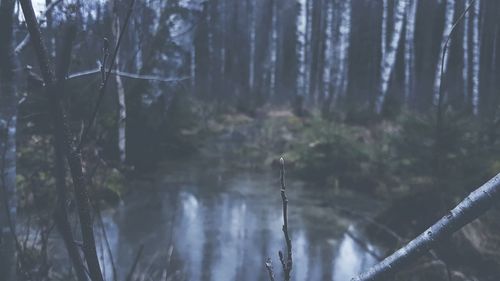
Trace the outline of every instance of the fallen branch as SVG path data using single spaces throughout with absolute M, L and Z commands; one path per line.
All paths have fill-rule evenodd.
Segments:
M 449 237 L 455 232 L 474 220 L 491 208 L 495 202 L 500 199 L 500 174 L 497 175 L 472 193 L 467 197 L 445 216 L 421 234 L 406 245 L 364 273 L 351 280 L 356 281 L 381 280 L 386 280 L 400 269 L 408 264 L 428 251 L 439 242 Z

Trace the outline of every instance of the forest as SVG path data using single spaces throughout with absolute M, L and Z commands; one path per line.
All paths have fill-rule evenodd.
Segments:
M 500 281 L 500 165 L 500 1 L 494 0 L 0 0 L 0 281 L 196 281 L 207 280 L 442 281 Z

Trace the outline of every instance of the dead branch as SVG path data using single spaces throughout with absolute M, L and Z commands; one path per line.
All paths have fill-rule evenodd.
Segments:
M 364 273 L 351 280 L 356 281 L 381 280 L 386 280 L 403 267 L 430 250 L 434 246 L 441 241 L 449 237 L 454 233 L 484 213 L 492 207 L 495 202 L 500 199 L 500 173 L 473 192 L 446 215 L 425 231 L 406 245 Z

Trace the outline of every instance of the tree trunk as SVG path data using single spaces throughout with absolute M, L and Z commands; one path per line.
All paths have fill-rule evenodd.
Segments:
M 324 56 L 325 60 L 323 74 L 323 95 L 322 95 L 324 99 L 328 100 L 329 96 L 331 93 L 331 73 L 333 61 L 332 59 L 333 47 L 333 1 L 327 1 L 327 8 L 325 38 L 325 43 Z
M 119 159 L 123 164 L 126 160 L 126 112 L 125 91 L 124 87 L 123 82 L 120 75 L 114 75 L 116 84 L 117 91 L 118 105 L 118 145 Z M 117 2 L 115 2 L 114 12 L 113 28 L 112 26 L 113 36 L 117 42 L 120 31 L 120 24 L 119 15 L 117 12 Z M 120 66 L 120 56 L 119 53 L 116 57 L 115 64 L 118 70 Z
M 454 15 L 455 7 L 454 9 L 455 4 L 455 0 L 447 0 L 446 5 L 445 16 L 445 20 L 442 38 L 441 39 L 441 43 L 439 51 L 439 55 L 435 72 L 434 88 L 434 92 L 433 101 L 434 105 L 438 104 L 440 92 L 439 92 L 441 81 L 441 62 L 444 61 L 442 74 L 445 74 L 446 72 L 448 61 L 448 51 L 443 59 L 443 50 L 445 46 L 447 39 L 451 31 L 453 24 Z
M 2 0 L 0 4 L 0 158 L 0 176 L 2 188 L 0 190 L 2 197 L 0 201 L 0 245 L 0 274 L 6 281 L 17 280 L 16 275 L 16 258 L 15 233 L 13 233 L 15 225 L 17 210 L 16 177 L 16 137 L 17 119 L 16 76 L 15 72 L 16 64 L 16 59 L 14 49 L 14 0 Z
M 407 2 L 407 0 L 399 0 L 397 3 L 396 9 L 394 17 L 394 28 L 391 39 L 390 43 L 386 52 L 384 52 L 385 55 L 382 59 L 381 79 L 380 86 L 380 92 L 379 96 L 376 101 L 376 112 L 380 114 L 382 111 L 387 93 L 390 79 L 396 60 L 396 56 L 399 43 L 401 36 L 403 23 L 404 13 Z
M 88 267 L 89 275 L 92 281 L 103 281 L 102 273 L 100 267 L 97 255 L 91 215 L 90 201 L 83 173 L 81 152 L 73 147 L 72 143 L 73 137 L 70 131 L 68 122 L 64 107 L 57 90 L 55 76 L 50 64 L 48 53 L 43 42 L 39 26 L 30 0 L 20 0 L 21 5 L 36 56 L 38 60 L 43 79 L 45 83 L 45 88 L 47 97 L 51 106 L 51 111 L 54 119 L 56 132 L 55 137 L 59 139 L 57 143 L 62 143 L 65 155 L 69 165 L 72 178 L 79 217 L 83 243 L 83 250 Z
M 276 79 L 276 75 L 277 53 L 277 42 L 278 38 L 277 25 L 277 0 L 272 0 L 272 24 L 271 28 L 272 30 L 271 34 L 270 57 L 270 77 L 269 96 L 275 96 Z
M 250 21 L 249 25 L 250 33 L 250 43 L 249 66 L 249 88 L 250 92 L 254 92 L 255 80 L 255 66 L 256 36 L 256 5 L 255 0 L 249 0 L 249 15 Z
M 348 60 L 349 46 L 351 23 L 351 5 L 350 0 L 342 1 L 341 14 L 341 20 L 339 28 L 339 36 L 338 61 L 338 67 L 336 75 L 337 75 L 335 89 L 334 93 L 337 98 L 345 95 L 345 91 L 347 87 L 348 77 Z
M 472 39 L 472 80 L 472 106 L 474 115 L 478 115 L 479 111 L 479 101 L 480 103 L 479 87 L 480 57 L 480 51 L 479 28 L 480 6 L 480 1 L 476 1 L 474 4 L 473 22 Z
M 414 64 L 415 59 L 414 40 L 415 25 L 416 19 L 416 15 L 418 0 L 413 0 L 408 7 L 407 12 L 406 26 L 405 33 L 405 103 L 408 105 L 413 92 L 415 79 Z
M 304 97 L 306 93 L 305 94 L 306 78 L 306 51 L 307 19 L 307 1 L 313 1 L 311 0 L 299 0 L 299 11 L 296 22 L 297 34 L 297 76 L 296 95 Z
M 468 103 L 469 95 L 469 22 L 470 22 L 469 18 L 469 13 L 466 13 L 464 17 L 463 42 L 462 40 L 463 58 L 462 78 L 463 80 L 463 94 L 464 100 L 466 104 Z M 464 1 L 464 7 L 466 8 L 468 4 L 468 1 Z

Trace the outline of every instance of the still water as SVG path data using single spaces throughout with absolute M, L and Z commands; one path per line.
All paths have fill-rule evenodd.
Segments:
M 103 212 L 103 221 L 119 280 L 124 280 L 133 264 L 139 248 L 144 247 L 135 272 L 139 280 L 221 280 L 268 280 L 263 261 L 268 257 L 272 258 L 277 280 L 281 280 L 281 270 L 277 252 L 284 247 L 279 179 L 279 171 L 259 172 L 234 168 L 232 164 L 222 159 L 214 160 L 193 160 L 181 163 L 165 164 L 159 171 L 164 171 L 149 178 L 129 183 L 131 191 L 118 207 Z M 359 242 L 362 236 L 353 227 L 355 220 L 339 213 L 334 206 L 347 208 L 360 213 L 373 213 L 377 208 L 377 204 L 368 199 L 357 196 L 328 192 L 320 187 L 313 187 L 288 177 L 287 184 L 289 203 L 289 227 L 292 239 L 294 264 L 292 272 L 294 280 L 330 280 L 339 281 L 350 280 L 355 274 L 376 262 L 371 244 L 364 242 Z M 100 227 L 95 227 L 98 238 L 98 250 L 107 280 L 112 280 L 112 267 Z

